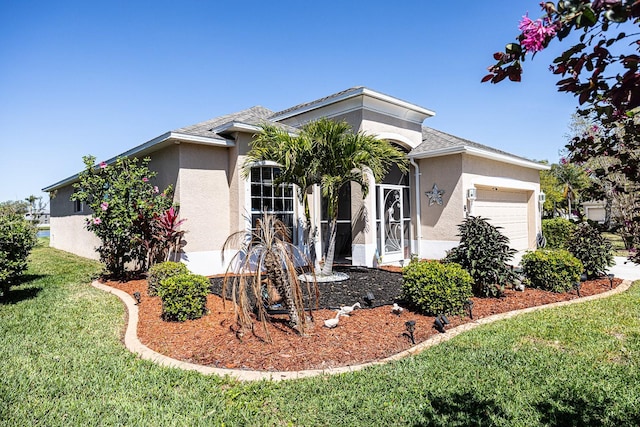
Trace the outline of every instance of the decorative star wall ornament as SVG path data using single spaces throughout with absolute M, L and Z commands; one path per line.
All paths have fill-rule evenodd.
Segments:
M 425 192 L 425 193 L 429 200 L 429 206 L 432 206 L 434 204 L 442 205 L 443 204 L 442 195 L 444 194 L 444 190 L 440 190 L 437 186 L 438 185 L 434 183 L 432 190 L 430 191 Z

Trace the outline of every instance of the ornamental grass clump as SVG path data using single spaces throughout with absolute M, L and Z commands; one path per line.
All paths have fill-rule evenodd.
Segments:
M 149 296 L 153 296 L 157 295 L 157 289 L 162 281 L 168 278 L 181 274 L 185 274 L 190 273 L 185 263 L 168 261 L 153 265 L 149 270 L 147 275 L 148 285 L 147 292 Z
M 581 273 L 583 272 L 583 266 L 582 262 L 565 249 L 540 249 L 533 252 L 529 252 L 524 255 L 522 259 L 522 270 L 527 279 L 529 286 L 541 289 L 560 293 L 569 291 L 573 288 L 575 283 L 579 282 Z
M 189 273 L 184 274 L 179 274 L 165 279 L 161 281 L 157 289 L 157 293 L 162 301 L 162 319 L 170 321 L 177 321 L 182 322 L 188 319 L 197 319 L 203 316 L 206 312 L 206 306 L 207 296 L 209 292 L 210 282 L 206 277 Z
M 509 239 L 499 232 L 500 227 L 496 227 L 488 223 L 486 219 L 479 217 L 469 216 L 458 226 L 460 239 L 460 245 L 454 248 L 447 254 L 445 261 L 459 264 L 470 274 L 474 281 L 473 291 L 476 296 L 486 297 L 490 296 L 499 297 L 503 292 L 506 284 L 511 283 L 517 278 L 508 263 L 513 257 L 516 251 L 509 247 Z
M 584 266 L 584 272 L 590 279 L 605 274 L 608 268 L 614 264 L 612 249 L 612 244 L 606 239 L 602 235 L 598 229 L 588 223 L 585 222 L 578 225 L 570 241 L 569 250 L 572 254 L 582 262 Z
M 437 261 L 412 261 L 403 271 L 402 298 L 415 306 L 421 311 L 429 315 L 446 314 L 461 314 L 464 310 L 464 304 L 472 295 L 472 288 L 473 278 L 460 265 L 455 263 L 443 264 Z

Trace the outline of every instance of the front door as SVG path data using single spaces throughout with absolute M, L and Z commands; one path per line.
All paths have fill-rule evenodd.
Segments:
M 409 255 L 409 230 L 410 220 L 408 187 L 397 185 L 383 185 L 378 185 L 377 202 L 377 206 L 378 210 L 377 214 L 378 250 L 381 263 L 388 263 L 395 262 L 406 259 Z

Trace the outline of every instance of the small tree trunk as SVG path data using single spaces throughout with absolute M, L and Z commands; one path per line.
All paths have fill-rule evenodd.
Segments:
M 289 314 L 290 320 L 294 328 L 300 332 L 301 328 L 299 313 L 293 295 L 293 290 L 277 257 L 272 253 L 270 252 L 265 254 L 264 263 L 268 278 L 274 286 L 282 298 L 282 301 Z
M 328 233 L 327 254 L 325 258 L 325 262 L 320 275 L 328 276 L 333 274 L 333 266 L 335 254 L 336 239 L 337 231 L 337 218 L 332 218 L 328 225 Z

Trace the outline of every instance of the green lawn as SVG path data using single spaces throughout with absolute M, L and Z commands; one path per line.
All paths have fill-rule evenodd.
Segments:
M 629 251 L 625 247 L 623 240 L 621 236 L 617 234 L 606 232 L 601 233 L 606 239 L 610 241 L 613 247 L 614 256 L 626 257 L 629 255 Z
M 312 425 L 364 425 L 368 426 L 419 425 L 454 426 L 483 425 L 525 426 L 546 425 L 640 425 L 640 282 L 623 294 L 604 300 L 530 314 L 479 328 L 409 359 L 351 374 L 278 383 L 264 382 L 246 384 L 157 366 L 132 356 L 119 341 L 124 325 L 124 308 L 117 298 L 87 285 L 100 269 L 99 264 L 42 246 L 34 250 L 26 282 L 10 292 L 8 301 L 0 304 L 0 425 L 14 426 L 99 425 L 157 425 L 168 426 L 217 425 L 285 426 Z

